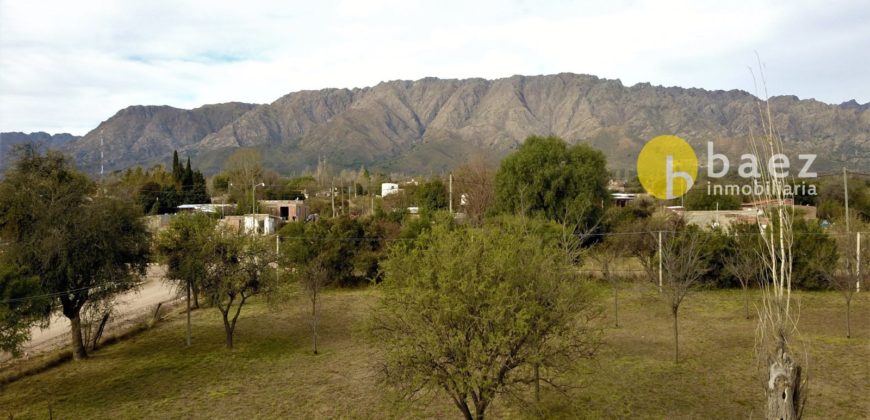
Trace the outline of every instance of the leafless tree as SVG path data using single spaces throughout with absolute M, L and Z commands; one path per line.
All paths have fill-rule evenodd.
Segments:
M 840 292 L 844 298 L 846 306 L 846 338 L 851 338 L 851 324 L 850 316 L 852 299 L 856 290 L 855 286 L 857 279 L 857 277 L 854 272 L 842 269 L 838 269 L 825 272 L 825 277 L 829 285 Z
M 619 281 L 620 277 L 614 272 L 614 267 L 617 259 L 621 254 L 621 242 L 609 239 L 597 245 L 594 251 L 590 254 L 590 258 L 596 263 L 600 270 L 602 277 L 611 285 L 613 293 L 614 313 L 614 317 L 615 327 L 619 328 Z
M 751 318 L 749 307 L 750 296 L 748 288 L 764 274 L 763 267 L 758 251 L 757 242 L 757 235 L 736 233 L 734 251 L 723 256 L 725 270 L 732 274 L 739 282 L 743 293 L 744 307 L 744 313 L 746 320 Z
M 323 264 L 322 258 L 317 257 L 310 261 L 306 264 L 299 266 L 296 273 L 302 290 L 311 306 L 310 318 L 310 322 L 312 334 L 312 349 L 314 354 L 318 354 L 318 328 L 320 312 L 320 296 L 323 289 L 329 285 L 330 279 L 328 271 Z
M 653 216 L 647 218 L 639 219 L 626 225 L 615 233 L 614 238 L 619 242 L 619 246 L 625 255 L 635 258 L 640 264 L 648 281 L 658 284 L 659 274 L 659 234 L 672 231 L 679 228 L 679 220 L 669 220 L 663 217 Z
M 759 175 L 754 181 L 752 198 L 758 203 L 757 224 L 762 242 L 762 259 L 765 275 L 760 278 L 760 288 L 762 297 L 756 334 L 757 359 L 766 367 L 765 391 L 767 400 L 766 419 L 792 420 L 801 418 L 806 396 L 806 380 L 802 379 L 802 366 L 794 355 L 794 338 L 797 333 L 797 320 L 792 316 L 791 297 L 794 240 L 793 235 L 794 204 L 785 193 L 785 185 L 791 182 L 775 167 L 768 165 L 759 165 Z M 758 162 L 770 162 L 774 156 L 785 155 L 784 144 L 773 124 L 772 112 L 769 101 L 761 99 L 758 103 L 758 112 L 761 128 L 759 132 L 750 132 L 750 145 Z M 767 98 L 766 89 L 762 72 L 762 84 L 765 90 L 763 98 Z
M 494 180 L 496 169 L 488 162 L 481 158 L 476 158 L 457 169 L 454 173 L 454 208 L 461 208 L 466 214 L 470 222 L 476 226 L 480 226 L 487 212 L 495 201 Z
M 823 273 L 828 284 L 833 288 L 839 291 L 843 295 L 846 306 L 846 337 L 851 338 L 851 321 L 850 316 L 852 300 L 859 284 L 861 275 L 859 269 L 860 266 L 856 257 L 856 244 L 852 233 L 845 233 L 836 236 L 839 253 L 842 257 L 842 267 L 820 267 L 819 272 Z
M 680 306 L 685 298 L 694 287 L 698 285 L 707 270 L 703 252 L 704 239 L 703 233 L 694 228 L 688 228 L 679 232 L 667 232 L 661 247 L 663 272 L 662 297 L 669 306 L 673 319 L 674 345 L 674 362 L 679 363 L 679 340 L 678 313 Z

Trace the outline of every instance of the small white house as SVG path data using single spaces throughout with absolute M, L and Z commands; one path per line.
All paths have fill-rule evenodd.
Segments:
M 275 233 L 281 226 L 282 222 L 281 218 L 270 214 L 248 214 L 244 215 L 240 215 L 226 216 L 219 221 L 222 225 L 242 233 L 267 235 Z
M 231 213 L 235 210 L 236 206 L 235 204 L 184 204 L 177 206 L 178 212 L 197 212 L 219 214 Z
M 381 197 L 385 197 L 391 194 L 398 193 L 399 191 L 399 185 L 395 183 L 382 183 L 381 188 Z
M 244 216 L 243 227 L 243 231 L 246 233 L 252 233 L 265 235 L 269 235 L 275 233 L 279 226 L 281 219 L 278 217 L 268 214 L 257 214 L 253 215 L 249 214 Z

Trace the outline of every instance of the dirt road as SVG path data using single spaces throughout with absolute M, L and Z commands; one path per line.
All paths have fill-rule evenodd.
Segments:
M 153 265 L 149 268 L 144 282 L 139 289 L 117 296 L 114 316 L 107 323 L 106 330 L 111 331 L 133 320 L 141 318 L 151 313 L 159 303 L 173 301 L 178 297 L 172 286 L 164 281 L 165 267 Z M 66 345 L 70 340 L 70 328 L 69 320 L 61 314 L 52 315 L 49 326 L 45 328 L 34 327 L 31 331 L 31 339 L 23 348 L 23 353 L 25 357 Z M 9 359 L 9 354 L 0 354 L 0 362 Z

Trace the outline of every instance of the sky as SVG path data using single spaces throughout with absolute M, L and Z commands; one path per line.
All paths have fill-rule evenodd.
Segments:
M 393 79 L 497 77 L 573 72 L 620 80 L 627 85 L 644 82 L 660 85 L 757 92 L 749 68 L 757 69 L 760 56 L 769 95 L 794 95 L 837 104 L 851 99 L 870 103 L 870 4 L 866 0 L 844 1 L 682 1 L 678 0 L 534 1 L 413 0 L 333 1 L 292 1 L 78 0 L 74 1 L 0 0 L 0 131 L 40 131 L 84 134 L 128 105 L 167 105 L 190 109 L 204 104 L 237 101 L 267 104 L 292 91 L 336 87 L 362 87 Z

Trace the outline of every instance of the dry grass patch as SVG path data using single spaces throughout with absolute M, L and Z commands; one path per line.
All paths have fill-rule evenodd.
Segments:
M 203 309 L 194 313 L 193 346 L 184 347 L 184 318 L 177 318 L 93 354 L 92 358 L 81 363 L 68 363 L 0 387 L 0 415 L 18 418 L 47 418 L 49 408 L 59 418 L 308 418 L 341 417 L 349 418 L 420 417 L 455 418 L 459 412 L 442 397 L 411 406 L 394 407 L 388 392 L 377 384 L 376 354 L 361 327 L 376 296 L 375 290 L 330 291 L 323 296 L 320 355 L 312 355 L 306 305 L 301 303 L 279 311 L 258 300 L 245 307 L 239 322 L 235 351 L 225 350 L 223 330 L 217 309 Z M 744 320 L 740 291 L 709 291 L 689 295 L 680 313 L 682 363 L 673 365 L 671 322 L 667 306 L 645 289 L 627 284 L 621 294 L 620 329 L 611 328 L 610 319 L 603 319 L 606 342 L 596 360 L 580 362 L 574 390 L 566 396 L 545 391 L 539 407 L 518 407 L 497 400 L 492 418 L 536 416 L 594 418 L 758 418 L 763 402 L 761 382 L 753 356 L 755 320 Z M 870 293 L 856 294 L 853 310 L 853 339 L 845 339 L 843 303 L 839 293 L 798 293 L 801 304 L 800 324 L 804 338 L 810 340 L 810 393 L 807 416 L 811 418 L 867 418 L 870 377 Z M 604 300 L 605 311 L 612 310 Z

